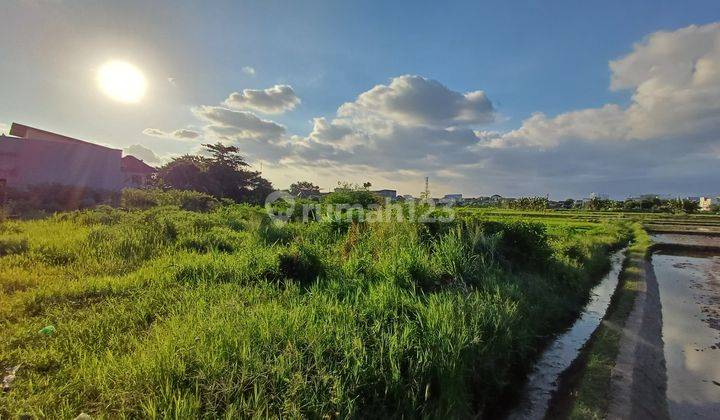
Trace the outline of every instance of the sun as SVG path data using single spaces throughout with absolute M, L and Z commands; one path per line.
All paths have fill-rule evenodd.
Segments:
M 146 80 L 143 74 L 138 68 L 131 64 L 123 61 L 111 61 L 104 64 L 98 69 L 97 78 L 98 85 L 101 91 L 111 98 L 117 101 L 127 103 L 137 103 L 143 98 L 146 88 Z

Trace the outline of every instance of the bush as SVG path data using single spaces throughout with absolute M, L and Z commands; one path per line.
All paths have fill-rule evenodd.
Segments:
M 135 189 L 123 189 L 120 202 L 122 207 L 132 210 L 143 210 L 158 206 L 164 206 L 173 205 L 189 211 L 207 212 L 215 208 L 218 204 L 218 200 L 211 196 L 200 192 L 187 190 Z
M 0 256 L 18 254 L 28 251 L 28 242 L 26 238 L 10 237 L 6 237 L 4 238 L 0 238 Z
M 547 267 L 547 263 L 552 255 L 552 250 L 549 244 L 547 232 L 543 224 L 538 223 L 519 221 L 500 222 L 492 221 L 487 221 L 482 224 L 483 231 L 489 235 L 497 235 L 499 253 L 508 269 L 521 270 L 540 270 Z
M 315 280 L 324 273 L 324 269 L 320 253 L 311 246 L 300 243 L 295 243 L 288 249 L 280 254 L 279 259 L 279 265 L 280 271 L 284 277 L 296 280 L 303 284 L 308 284 Z
M 101 204 L 117 204 L 119 196 L 117 192 L 56 184 L 37 184 L 24 189 L 8 188 L 7 193 L 7 202 L 5 211 L 13 216 L 26 218 L 41 214 L 89 208 Z
M 382 204 L 381 197 L 367 190 L 363 189 L 340 188 L 324 197 L 323 201 L 325 204 L 342 205 L 347 205 L 351 206 L 358 205 L 362 206 L 363 208 L 367 208 L 371 205 L 377 205 Z

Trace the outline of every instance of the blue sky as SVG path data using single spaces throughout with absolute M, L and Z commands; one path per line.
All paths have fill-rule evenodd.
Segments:
M 713 23 L 720 20 L 719 1 L 487 2 L 262 1 L 252 2 L 98 2 L 34 0 L 2 3 L 0 12 L 6 22 L 0 30 L 1 123 L 19 122 L 123 148 L 140 145 L 164 161 L 176 154 L 196 151 L 200 142 L 220 140 L 237 144 L 258 168 L 260 163 L 276 186 L 283 188 L 295 179 L 309 179 L 328 189 L 338 180 L 371 181 L 378 187 L 397 187 L 403 192 L 417 194 L 427 174 L 438 193 L 527 195 L 582 196 L 594 191 L 620 196 L 653 191 L 670 194 L 708 194 L 719 178 L 717 172 L 697 168 L 717 165 L 718 143 L 710 134 L 716 127 L 707 125 L 707 115 L 719 117 L 712 97 L 694 98 L 684 118 L 690 129 L 657 131 L 640 125 L 665 120 L 662 109 L 648 109 L 649 102 L 634 103 L 633 95 L 651 88 L 659 95 L 671 86 L 676 99 L 689 87 L 668 76 L 659 87 L 649 69 L 636 64 L 614 73 L 608 63 L 633 54 L 652 54 L 667 47 L 693 55 L 653 55 L 657 68 L 669 68 L 685 60 L 691 68 L 699 62 L 715 62 L 718 46 L 679 31 L 671 40 L 652 36 L 660 31 L 673 33 L 694 24 L 707 40 L 716 36 Z M 230 107 L 222 102 L 233 92 L 268 89 L 276 85 L 289 85 L 299 104 L 269 113 L 243 103 L 234 108 L 283 127 L 271 135 L 211 119 L 198 106 Z M 126 60 L 141 69 L 149 81 L 146 97 L 136 105 L 119 104 L 98 93 L 93 74 L 102 63 L 115 59 Z M 483 91 L 488 101 L 461 105 L 457 112 L 491 103 L 492 119 L 473 108 L 471 118 L 436 119 L 430 104 L 416 103 L 395 113 L 387 98 L 443 103 L 432 94 L 418 96 L 413 89 L 421 89 L 438 82 L 451 95 Z M 597 112 L 568 129 L 566 119 L 577 120 L 574 110 L 599 110 L 609 104 L 621 108 L 624 116 Z M 182 128 L 199 133 L 193 140 L 142 134 L 150 128 L 166 133 Z M 318 135 L 318 117 L 325 117 L 340 137 Z M 391 96 L 366 95 L 365 104 L 357 103 L 360 95 L 381 85 L 390 88 Z M 606 127 L 608 117 L 618 128 L 600 136 L 593 124 Z M 621 89 L 611 89 L 612 75 L 629 80 Z M 336 116 L 344 103 L 356 103 L 343 119 Z M 545 114 L 546 120 L 528 122 L 536 111 Z M 224 124 L 222 133 L 208 127 Z M 410 114 L 422 108 L 422 118 Z M 421 79 L 398 79 L 407 74 Z

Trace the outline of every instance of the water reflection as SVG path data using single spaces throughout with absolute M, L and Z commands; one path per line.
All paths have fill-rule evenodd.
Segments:
M 617 286 L 625 250 L 614 253 L 611 257 L 612 269 L 591 292 L 591 297 L 583 312 L 568 331 L 557 337 L 553 343 L 546 349 L 537 363 L 525 386 L 521 395 L 521 402 L 510 414 L 509 419 L 542 419 L 547 411 L 552 395 L 558 389 L 558 381 L 560 374 L 568 368 L 597 327 L 604 316 L 609 305 L 613 293 Z
M 658 253 L 653 256 L 653 265 L 660 289 L 663 318 L 663 337 L 665 344 L 664 352 L 666 361 L 668 382 L 667 387 L 668 407 L 672 418 L 678 419 L 693 418 L 717 418 L 720 411 L 720 328 L 718 328 L 720 295 L 720 257 L 700 254 L 672 255 Z

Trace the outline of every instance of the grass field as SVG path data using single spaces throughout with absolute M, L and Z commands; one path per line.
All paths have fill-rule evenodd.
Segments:
M 0 418 L 22 414 L 71 418 L 82 412 L 112 417 L 201 417 L 274 416 L 299 417 L 465 416 L 490 411 L 521 378 L 547 339 L 570 323 L 587 298 L 588 291 L 608 265 L 608 250 L 628 241 L 631 224 L 623 218 L 589 214 L 558 218 L 550 213 L 527 214 L 463 209 L 459 218 L 448 224 L 319 222 L 276 226 L 257 208 L 227 204 L 205 214 L 166 206 L 136 212 L 105 208 L 62 214 L 39 221 L 7 221 L 0 223 L 0 327 L 3 338 L 0 369 L 20 365 L 11 390 L 0 395 Z M 56 328 L 52 335 L 38 332 L 49 324 Z

